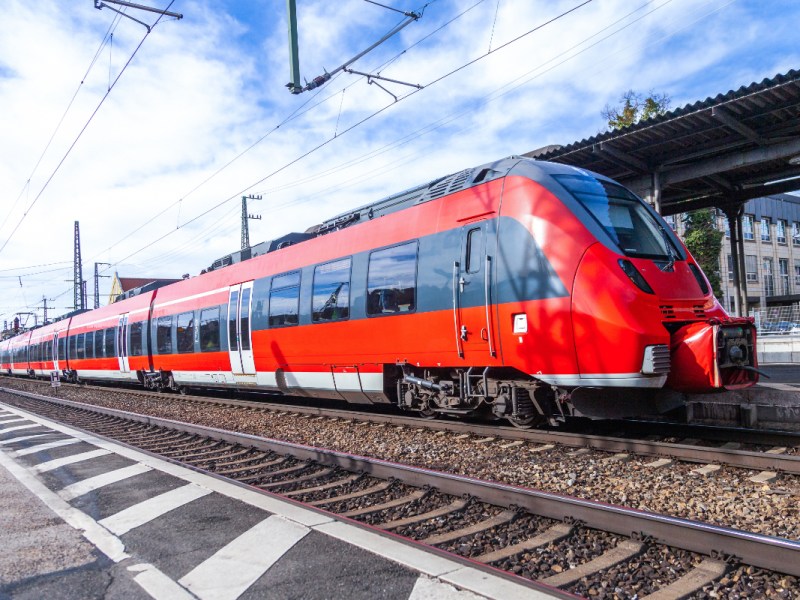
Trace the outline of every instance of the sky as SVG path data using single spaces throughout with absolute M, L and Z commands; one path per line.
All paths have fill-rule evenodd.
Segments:
M 383 0 L 379 5 L 363 0 L 297 0 L 300 76 L 309 81 L 346 63 L 407 19 L 402 10 L 422 15 L 350 66 L 353 70 L 392 79 L 402 84 L 339 71 L 320 88 L 292 95 L 285 86 L 290 76 L 285 0 L 141 0 L 137 3 L 183 14 L 181 19 L 115 6 L 151 28 L 86 0 L 0 0 L 0 327 L 19 313 L 37 313 L 40 323 L 44 298 L 51 318 L 70 311 L 73 304 L 74 222 L 79 221 L 83 272 L 92 306 L 95 262 L 103 276 L 177 278 L 197 274 L 216 259 L 240 248 L 242 195 L 262 196 L 249 202 L 251 244 L 304 230 L 336 215 L 446 174 L 552 144 L 568 144 L 606 131 L 602 108 L 618 105 L 625 90 L 668 94 L 673 109 L 800 67 L 800 3 L 790 0 Z M 107 302 L 111 278 L 100 278 L 101 305 Z

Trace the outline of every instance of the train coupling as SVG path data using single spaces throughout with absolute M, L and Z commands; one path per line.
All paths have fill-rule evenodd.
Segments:
M 756 352 L 756 330 L 753 319 L 731 317 L 723 320 L 715 318 L 706 321 L 689 323 L 672 332 L 670 343 L 671 370 L 665 386 L 680 392 L 699 393 L 747 388 L 758 382 L 759 375 Z

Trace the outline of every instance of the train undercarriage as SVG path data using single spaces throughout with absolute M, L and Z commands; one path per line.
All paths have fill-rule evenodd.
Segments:
M 467 369 L 413 369 L 404 364 L 396 382 L 397 403 L 401 409 L 415 411 L 428 418 L 434 418 L 440 415 L 449 415 L 463 417 L 478 415 L 506 419 L 515 426 L 523 428 L 533 427 L 547 423 L 554 425 L 576 415 L 568 391 L 524 376 L 514 369 L 485 367 L 471 367 Z

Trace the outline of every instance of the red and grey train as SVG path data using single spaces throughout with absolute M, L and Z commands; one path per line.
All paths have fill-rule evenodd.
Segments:
M 0 370 L 12 374 L 48 377 L 53 371 L 68 379 L 138 382 L 150 388 L 243 388 L 364 403 L 390 403 L 425 415 L 469 415 L 485 412 L 522 426 L 577 414 L 602 414 L 610 405 L 633 400 L 633 413 L 650 413 L 667 391 L 700 392 L 746 387 L 758 381 L 754 327 L 750 319 L 730 318 L 712 295 L 707 279 L 675 233 L 647 203 L 609 178 L 581 169 L 516 156 L 446 176 L 329 220 L 303 234 L 291 234 L 293 243 L 272 243 L 266 253 L 25 332 L 0 344 Z

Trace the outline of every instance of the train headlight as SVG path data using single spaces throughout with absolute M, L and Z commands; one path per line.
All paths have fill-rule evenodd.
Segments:
M 654 292 L 642 275 L 629 260 L 623 259 L 619 259 L 618 263 L 625 273 L 637 287 L 646 293 L 650 294 L 654 294 Z

